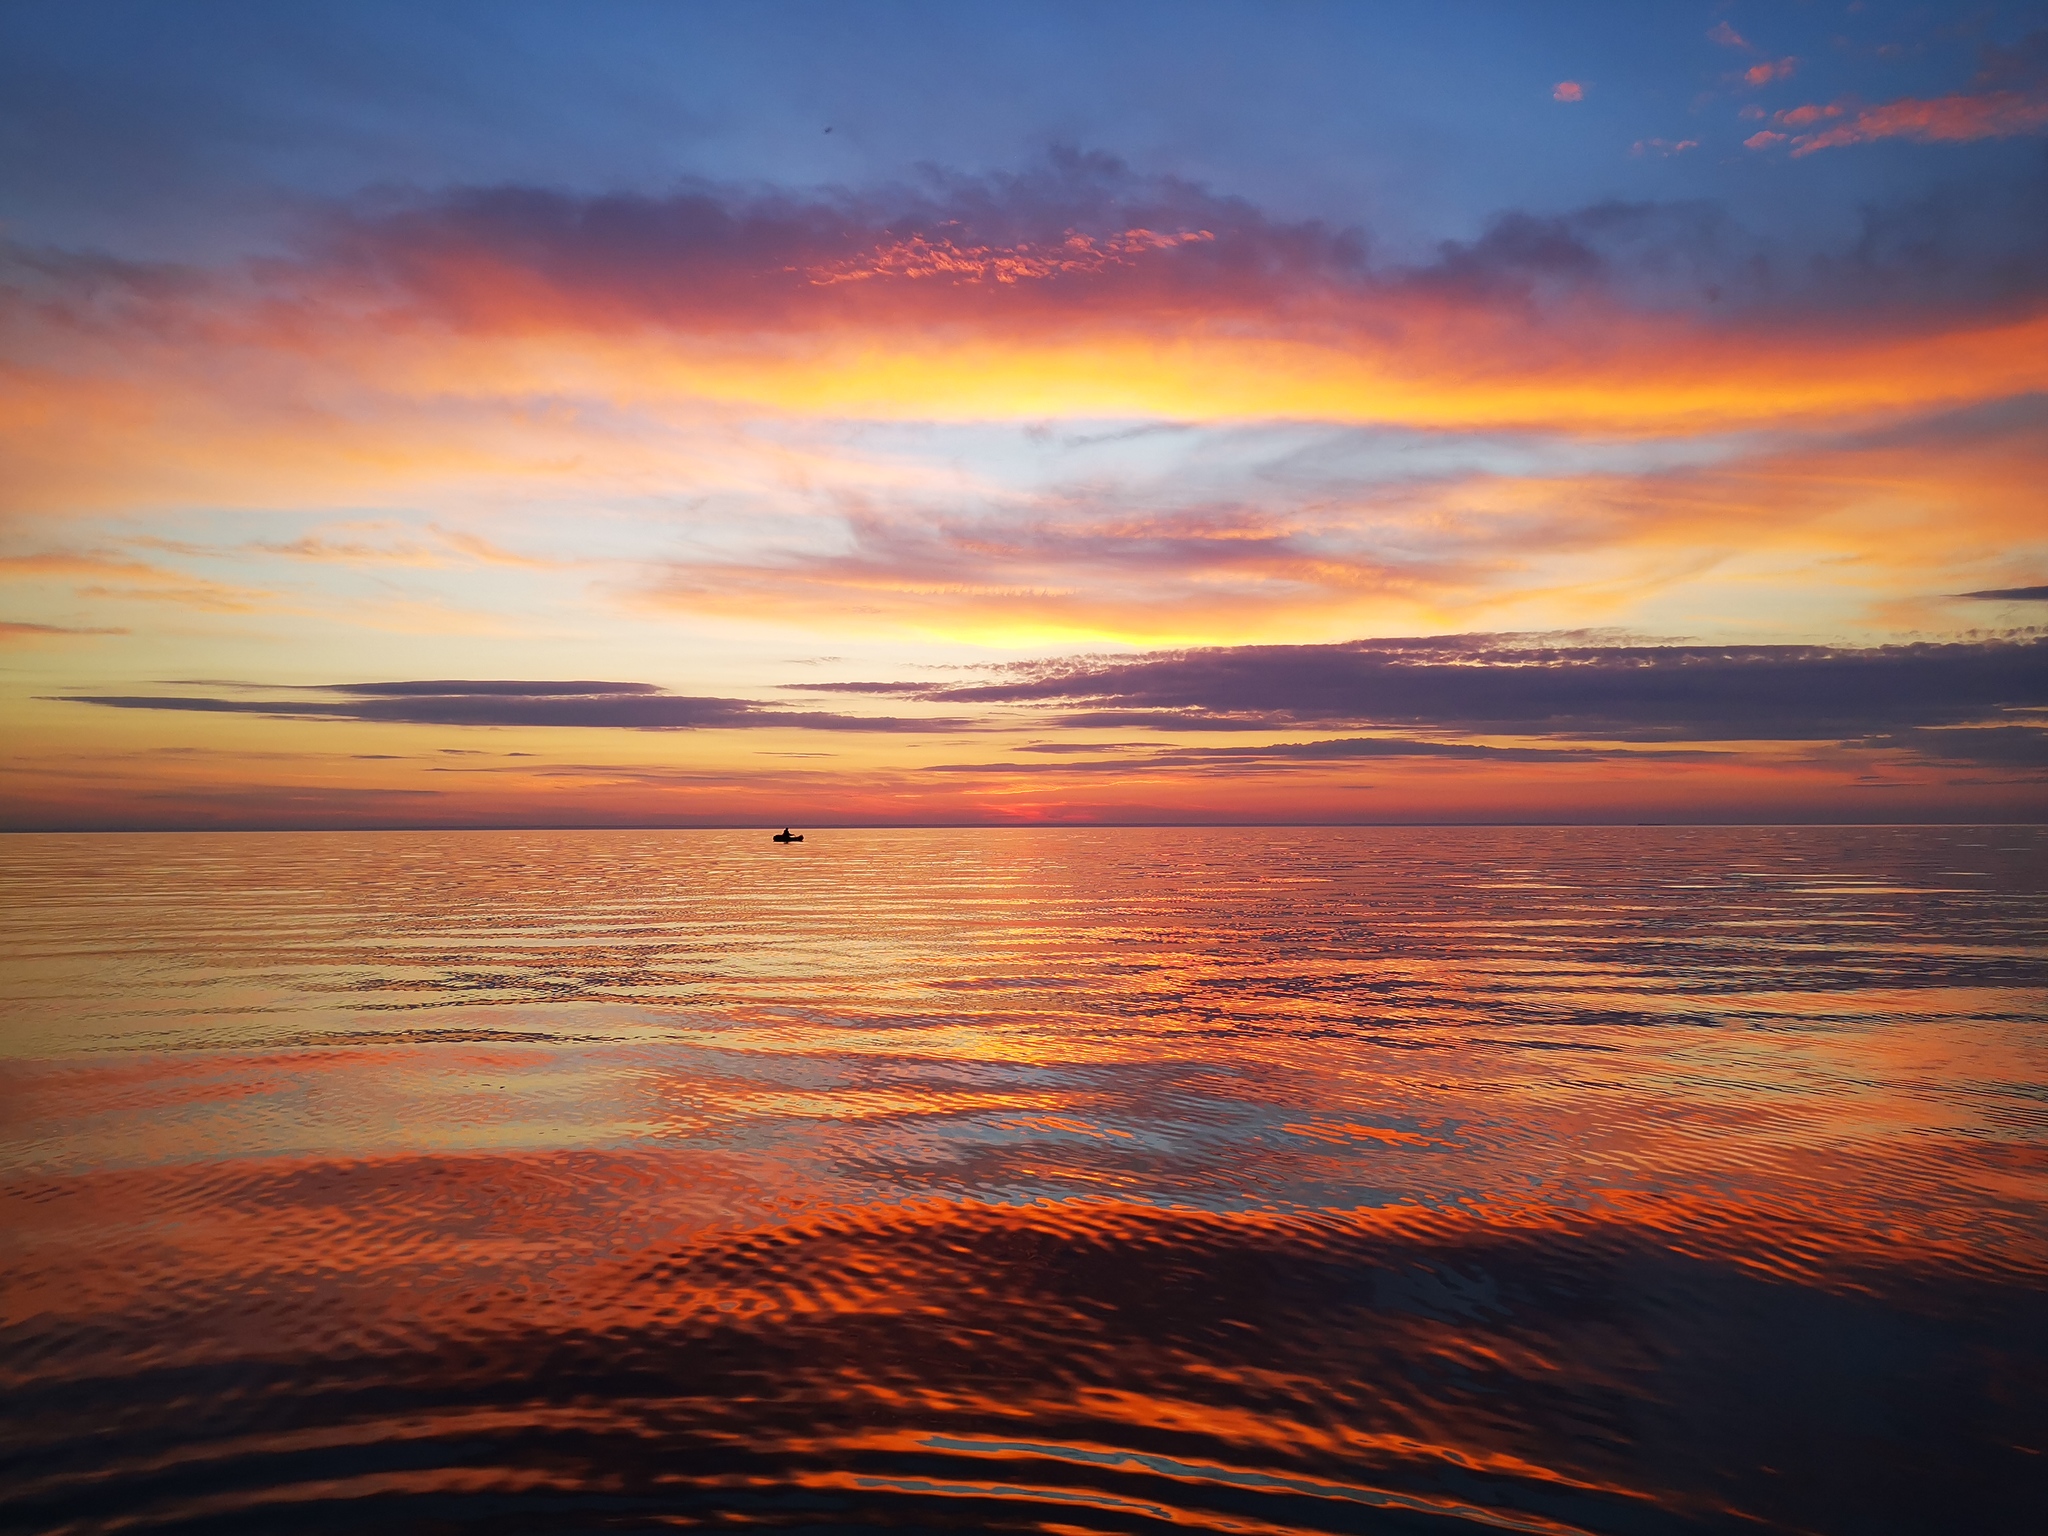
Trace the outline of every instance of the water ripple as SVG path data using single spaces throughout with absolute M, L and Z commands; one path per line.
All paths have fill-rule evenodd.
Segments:
M 691 1525 L 1054 1531 L 2015 1532 L 2048 1528 L 2048 1093 L 2048 836 L 2035 828 L 818 833 L 792 849 L 729 832 L 17 837 L 0 841 L 0 1213 L 0 1530 L 618 1530 Z

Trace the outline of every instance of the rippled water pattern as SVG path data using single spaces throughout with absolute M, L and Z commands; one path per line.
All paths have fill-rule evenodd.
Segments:
M 850 1530 L 1923 1533 L 2048 1531 L 2047 830 L 1870 829 L 813 831 L 800 846 L 729 832 L 44 836 L 0 839 L 4 1233 L 0 1529 L 79 1532 Z

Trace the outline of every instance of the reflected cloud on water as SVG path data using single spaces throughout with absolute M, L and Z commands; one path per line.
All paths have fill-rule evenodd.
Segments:
M 746 833 L 347 834 L 8 838 L 4 1048 L 6 1490 L 12 1528 L 563 1530 L 739 1521 L 798 1529 L 1821 1531 L 2031 1528 L 2048 1437 L 2048 1186 L 2046 833 L 2013 828 L 827 831 L 786 849 Z

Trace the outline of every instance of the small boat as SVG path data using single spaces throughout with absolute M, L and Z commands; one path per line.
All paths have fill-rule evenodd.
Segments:
M 774 835 L 773 841 L 784 844 L 804 841 L 803 834 L 793 834 L 786 826 L 782 832 Z

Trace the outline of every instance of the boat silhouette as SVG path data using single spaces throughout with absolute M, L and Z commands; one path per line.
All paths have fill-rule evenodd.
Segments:
M 805 839 L 802 834 L 793 834 L 786 826 L 783 831 L 774 835 L 773 840 L 779 843 L 787 843 L 800 842 Z

